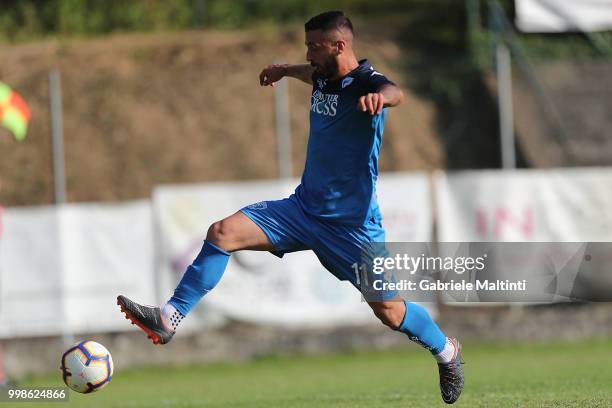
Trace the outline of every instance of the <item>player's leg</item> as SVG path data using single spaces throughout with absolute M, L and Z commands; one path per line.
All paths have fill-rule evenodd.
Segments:
M 372 271 L 370 260 L 387 253 L 384 243 L 386 234 L 379 222 L 373 221 L 361 226 L 353 227 L 322 223 L 313 223 L 316 239 L 313 244 L 313 249 L 324 267 L 341 280 L 348 280 L 361 292 L 377 317 L 391 329 L 405 333 L 409 338 L 430 351 L 437 360 L 440 374 L 440 387 L 443 400 L 449 404 L 457 400 L 463 388 L 463 371 L 461 364 L 460 345 L 455 339 L 447 338 L 429 314 L 426 309 L 415 303 L 402 300 L 395 291 L 376 291 L 367 283 L 384 277 L 382 275 L 361 277 L 362 272 L 356 273 L 355 265 L 365 265 L 364 271 Z
M 209 292 L 216 286 L 221 279 L 229 261 L 230 253 L 239 250 L 257 250 L 266 251 L 273 250 L 274 247 L 265 233 L 248 217 L 243 212 L 239 211 L 220 221 L 215 222 L 209 227 L 206 238 L 199 254 L 187 269 L 169 301 L 162 310 L 162 317 L 167 319 L 171 322 L 175 329 L 182 318 Z
M 438 362 L 447 362 L 452 359 L 454 350 L 452 344 L 449 344 L 446 337 L 435 322 L 429 315 L 425 308 L 415 303 L 404 301 L 401 298 L 397 297 L 393 299 L 385 301 L 374 301 L 368 302 L 374 313 L 383 324 L 393 329 L 407 334 L 410 339 L 424 347 L 432 353 Z
M 212 224 L 208 230 L 206 240 L 211 243 L 227 252 L 232 252 L 240 250 L 247 250 L 270 251 L 275 249 L 270 240 L 261 228 L 240 210 L 231 216 Z
M 171 340 L 180 322 L 200 299 L 215 287 L 220 280 L 228 263 L 231 252 L 245 249 L 254 250 L 270 251 L 279 256 L 286 253 L 305 249 L 301 225 L 302 211 L 292 196 L 283 200 L 261 202 L 243 208 L 231 216 L 211 225 L 202 249 L 194 261 L 187 269 L 169 301 L 161 308 L 140 305 L 120 295 L 117 300 L 128 319 L 145 331 L 155 344 L 166 343 Z
M 464 386 L 464 376 L 461 358 L 461 346 L 456 339 L 446 337 L 435 322 L 429 315 L 426 309 L 415 303 L 405 301 L 397 297 L 387 301 L 368 302 L 374 313 L 384 324 L 393 329 L 404 333 L 413 341 L 428 349 L 434 356 L 438 363 L 440 379 L 440 388 L 442 397 L 445 402 L 451 404 L 458 400 Z
M 201 299 L 218 284 L 227 266 L 231 252 L 244 249 L 257 250 L 273 250 L 274 246 L 262 229 L 243 213 L 239 211 L 223 220 L 213 223 L 208 230 L 203 246 L 199 254 L 187 269 L 169 301 L 161 308 L 140 305 L 123 296 L 118 296 L 117 301 L 127 318 L 142 329 L 155 344 L 164 344 L 170 341 L 180 322 Z

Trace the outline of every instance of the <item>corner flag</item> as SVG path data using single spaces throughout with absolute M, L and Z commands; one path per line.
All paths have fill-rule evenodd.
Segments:
M 14 137 L 19 141 L 23 140 L 26 136 L 28 124 L 31 117 L 31 113 L 28 106 L 21 96 L 4 83 L 0 81 L 0 125 L 6 128 L 13 133 Z

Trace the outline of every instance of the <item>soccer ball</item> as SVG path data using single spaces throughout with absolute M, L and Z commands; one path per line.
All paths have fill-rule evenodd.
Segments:
M 100 390 L 107 385 L 111 378 L 113 373 L 113 362 L 109 351 L 102 345 L 94 341 L 86 340 L 76 344 L 68 349 L 62 356 L 61 367 L 63 379 L 66 385 L 75 391 L 82 393 L 89 393 Z

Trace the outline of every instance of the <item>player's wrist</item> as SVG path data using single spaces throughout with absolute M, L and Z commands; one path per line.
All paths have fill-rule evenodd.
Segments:
M 282 77 L 291 76 L 290 73 L 290 64 L 282 64 L 280 65 L 281 71 L 281 75 Z

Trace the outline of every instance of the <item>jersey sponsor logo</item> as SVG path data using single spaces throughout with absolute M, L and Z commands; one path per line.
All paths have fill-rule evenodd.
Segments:
M 354 79 L 353 77 L 347 77 L 343 79 L 341 84 L 341 88 L 344 89 L 344 88 L 352 83 Z
M 339 95 L 335 94 L 324 94 L 319 90 L 315 90 L 312 95 L 311 102 L 311 110 L 312 112 L 326 116 L 335 116 L 337 112 L 337 107 L 339 100 Z
M 247 206 L 247 209 L 254 210 L 262 210 L 267 208 L 267 202 L 265 201 L 261 201 L 263 202 L 258 202 Z

